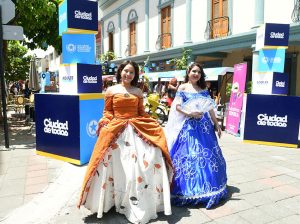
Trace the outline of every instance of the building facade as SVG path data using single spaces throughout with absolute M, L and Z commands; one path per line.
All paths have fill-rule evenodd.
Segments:
M 148 58 L 153 65 L 151 71 L 166 71 L 174 69 L 169 61 L 182 55 L 184 49 L 191 49 L 191 60 L 199 62 L 205 67 L 231 67 L 235 64 L 248 61 L 248 80 L 251 79 L 251 74 L 256 65 L 255 52 L 256 31 L 259 26 L 265 23 L 281 23 L 290 24 L 289 46 L 286 52 L 285 71 L 289 76 L 289 95 L 300 95 L 300 58 L 298 53 L 300 49 L 300 15 L 299 0 L 198 0 L 99 0 L 99 18 L 101 26 L 101 40 L 100 52 L 113 51 L 118 59 L 113 62 L 117 64 L 128 58 L 142 64 Z

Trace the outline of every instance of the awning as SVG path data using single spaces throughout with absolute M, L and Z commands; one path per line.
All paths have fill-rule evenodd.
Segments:
M 186 72 L 185 70 L 174 70 L 176 71 L 159 72 L 144 73 L 144 76 L 148 78 L 149 82 L 157 82 L 159 77 L 160 79 L 161 77 L 161 81 L 168 81 L 175 77 L 179 81 L 183 81 L 185 76 Z
M 184 78 L 186 74 L 186 70 L 176 70 L 174 71 L 162 72 L 158 72 L 144 73 L 144 77 L 145 75 L 149 80 L 149 82 L 157 82 L 159 77 L 160 79 L 161 77 L 161 81 L 168 81 L 173 78 L 175 77 L 179 81 L 184 81 Z M 219 75 L 224 75 L 228 72 L 229 72 L 233 73 L 234 69 L 231 67 L 219 67 L 215 68 L 206 68 L 205 67 L 204 72 L 206 75 L 206 81 L 217 81 Z
M 204 71 L 206 75 L 206 81 L 216 81 L 218 80 L 218 76 L 220 75 L 224 75 L 229 72 L 232 73 L 234 72 L 234 69 L 231 67 L 218 67 L 216 68 L 205 68 Z

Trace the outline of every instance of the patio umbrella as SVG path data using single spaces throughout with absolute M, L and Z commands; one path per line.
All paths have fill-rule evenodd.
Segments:
M 36 62 L 35 57 L 33 57 L 30 62 L 29 79 L 29 88 L 36 91 L 40 89 L 38 81 L 38 76 L 36 68 Z

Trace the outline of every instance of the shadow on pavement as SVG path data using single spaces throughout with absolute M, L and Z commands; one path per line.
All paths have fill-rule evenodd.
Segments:
M 130 223 L 126 218 L 125 216 L 116 212 L 114 206 L 108 213 L 104 213 L 102 218 L 101 219 L 97 218 L 97 214 L 95 213 L 84 218 L 84 223 L 95 224 L 126 224 Z M 188 217 L 190 216 L 190 212 L 187 207 L 178 207 L 172 206 L 172 212 L 173 214 L 169 216 L 164 215 L 163 212 L 158 213 L 158 218 L 150 221 L 149 223 L 153 223 L 159 221 L 165 221 L 171 224 L 178 223 L 184 217 Z

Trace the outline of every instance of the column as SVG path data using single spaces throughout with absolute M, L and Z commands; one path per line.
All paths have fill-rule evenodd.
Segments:
M 144 52 L 149 52 L 149 0 L 145 0 L 145 47 Z
M 118 58 L 121 58 L 122 56 L 122 51 L 121 51 L 122 49 L 121 42 L 122 44 L 121 39 L 121 10 L 118 10 L 118 24 L 119 38 L 119 47 Z
M 186 0 L 186 38 L 185 43 L 192 43 L 191 36 L 191 13 L 192 15 L 191 6 L 191 0 Z
M 104 54 L 104 33 L 105 31 L 104 26 L 104 22 L 105 21 L 101 20 L 101 54 Z
M 254 24 L 253 28 L 257 28 L 258 27 L 264 23 L 264 0 L 255 0 L 255 11 Z

